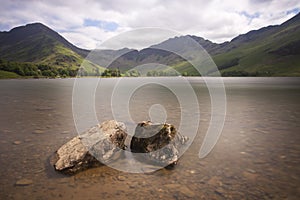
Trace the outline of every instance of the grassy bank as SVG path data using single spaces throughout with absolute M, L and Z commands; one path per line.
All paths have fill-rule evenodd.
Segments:
M 0 79 L 9 79 L 24 78 L 22 77 L 17 74 L 13 72 L 11 72 L 0 70 Z

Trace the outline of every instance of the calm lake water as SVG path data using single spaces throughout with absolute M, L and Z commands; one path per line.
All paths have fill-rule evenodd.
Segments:
M 59 147 L 77 134 L 72 113 L 72 92 L 74 79 L 54 80 L 0 80 L 0 144 L 0 199 L 138 199 L 296 199 L 300 198 L 300 78 L 224 78 L 227 100 L 227 113 L 224 128 L 217 144 L 211 153 L 203 159 L 199 159 L 198 154 L 210 121 L 211 113 L 211 107 L 210 97 L 205 84 L 201 78 L 189 78 L 198 98 L 201 118 L 198 133 L 192 145 L 181 158 L 178 165 L 172 170 L 163 169 L 155 172 L 143 174 L 126 173 L 104 166 L 88 170 L 72 176 L 66 176 L 54 171 L 49 162 L 49 158 Z M 174 94 L 162 86 L 153 84 L 144 86 L 137 90 L 132 96 L 130 103 L 130 110 L 133 120 L 137 122 L 149 119 L 148 111 L 152 104 L 162 104 L 165 108 L 168 122 L 177 126 L 180 122 L 180 106 Z M 102 83 L 108 92 L 96 93 L 96 110 L 99 121 L 112 119 L 108 96 L 117 79 L 107 79 Z M 160 78 L 160 80 L 173 83 L 175 87 L 180 87 L 175 78 Z M 30 184 L 22 186 L 15 183 L 23 179 L 29 179 Z M 134 82 L 139 79 L 128 78 L 128 82 Z

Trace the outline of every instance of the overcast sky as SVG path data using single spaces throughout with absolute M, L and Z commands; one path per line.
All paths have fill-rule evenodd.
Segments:
M 179 32 L 183 34 L 197 35 L 218 43 L 230 40 L 240 34 L 269 25 L 279 24 L 292 17 L 300 11 L 300 0 L 207 0 L 98 0 L 67 0 L 63 1 L 55 0 L 2 0 L 0 8 L 0 30 L 7 31 L 16 26 L 22 25 L 35 22 L 40 22 L 48 26 L 61 34 L 72 43 L 82 48 L 92 49 L 105 40 L 122 32 L 136 28 L 149 27 L 155 27 L 171 29 Z

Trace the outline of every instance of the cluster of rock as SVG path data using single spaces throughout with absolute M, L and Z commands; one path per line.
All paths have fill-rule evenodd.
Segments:
M 188 138 L 179 134 L 174 126 L 170 124 L 155 124 L 151 122 L 143 122 L 138 124 L 135 130 L 135 134 L 131 139 L 130 148 L 126 146 L 125 139 L 132 136 L 127 134 L 125 124 L 111 119 L 93 127 L 76 137 L 72 139 L 57 150 L 51 160 L 51 162 L 56 170 L 68 174 L 72 174 L 93 167 L 115 161 L 124 155 L 124 151 L 131 151 L 137 159 L 142 158 L 144 162 L 150 162 L 157 165 L 168 166 L 173 166 L 178 161 L 181 148 L 186 142 Z

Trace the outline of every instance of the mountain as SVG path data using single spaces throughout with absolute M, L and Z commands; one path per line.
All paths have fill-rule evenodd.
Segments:
M 177 55 L 169 51 L 164 51 L 163 49 L 173 50 L 173 52 L 181 52 L 185 55 L 193 54 L 193 48 L 190 42 L 191 39 L 200 44 L 207 52 L 216 64 L 219 70 L 223 76 L 300 76 L 300 14 L 297 15 L 280 25 L 264 27 L 258 30 L 254 30 L 236 37 L 229 42 L 225 42 L 221 44 L 217 44 L 199 37 L 190 35 L 171 38 L 163 42 L 138 51 L 132 50 L 122 55 L 109 65 L 112 68 L 118 68 L 124 71 L 134 67 L 148 63 L 156 63 L 170 66 L 181 74 L 194 75 L 199 75 L 189 62 Z M 203 75 L 215 75 L 217 68 L 203 66 Z M 155 65 L 153 67 L 155 71 Z
M 192 48 L 196 45 L 190 43 L 199 43 L 204 48 L 208 51 L 211 51 L 219 46 L 219 45 L 199 37 L 187 35 L 168 39 L 159 44 L 153 45 L 147 48 L 139 50 L 129 49 L 119 54 L 109 57 L 114 61 L 110 64 L 98 59 L 98 61 L 92 60 L 92 62 L 96 63 L 102 66 L 106 66 L 109 64 L 108 68 L 119 68 L 121 72 L 125 72 L 136 67 L 141 66 L 149 67 L 147 71 L 151 70 L 154 71 L 162 70 L 167 73 L 163 73 L 161 74 L 176 75 L 183 74 L 183 73 L 191 75 L 199 75 L 197 71 L 183 58 L 178 55 L 179 54 L 187 57 L 197 50 Z M 101 51 L 95 54 L 99 57 L 103 57 Z M 139 70 L 145 71 L 139 67 L 138 71 Z M 179 73 L 175 73 L 174 69 L 178 72 Z M 151 62 L 151 66 L 147 65 Z M 163 67 L 168 66 L 170 67 Z
M 145 66 L 152 71 L 148 75 L 176 75 L 180 74 L 194 76 L 199 74 L 191 65 L 189 62 L 175 53 L 178 52 L 185 57 L 193 56 L 200 51 L 191 45 L 191 40 L 201 45 L 211 57 L 216 64 L 219 70 L 223 76 L 300 76 L 300 14 L 297 15 L 280 25 L 266 27 L 240 35 L 228 42 L 217 44 L 203 38 L 189 35 L 171 38 L 160 43 L 141 50 L 124 48 L 119 50 L 101 50 L 91 51 L 78 48 L 69 42 L 56 32 L 41 23 L 36 23 L 14 28 L 7 32 L 0 32 L 0 77 L 6 76 L 13 77 L 19 75 L 24 76 L 75 76 L 80 66 L 83 64 L 85 69 L 80 71 L 86 75 L 100 75 L 104 70 L 101 66 L 111 68 L 112 71 L 117 70 L 115 74 L 125 74 L 133 68 L 139 66 Z M 205 75 L 212 76 L 216 75 L 217 68 L 211 68 L 208 61 L 199 61 L 199 65 L 203 70 L 201 75 Z M 107 74 L 111 74 L 108 69 Z M 170 66 L 166 69 L 164 66 Z M 87 59 L 84 58 L 88 55 Z
M 2 66 L 0 70 L 11 68 L 11 71 L 21 75 L 38 75 L 40 71 L 48 71 L 43 74 L 40 74 L 48 76 L 51 72 L 53 76 L 60 75 L 76 75 L 78 68 L 82 64 L 84 57 L 88 55 L 89 51 L 88 50 L 80 49 L 69 42 L 56 32 L 41 23 L 34 23 L 14 28 L 7 32 L 0 32 L 0 57 Z M 90 63 L 88 63 L 90 67 L 89 70 L 100 68 L 99 67 Z M 27 70 L 23 69 L 27 65 Z M 10 67 L 7 66 L 9 61 Z
M 221 44 L 219 48 L 215 49 L 212 53 L 212 57 L 218 67 L 224 75 L 234 75 L 239 72 L 245 72 L 245 74 L 265 76 L 300 76 L 300 14 L 297 14 L 296 16 L 280 25 L 274 26 L 270 26 L 248 32 L 235 38 L 231 41 L 225 44 Z
M 32 51 L 39 51 L 39 50 L 43 51 L 43 48 L 54 46 L 57 44 L 60 44 L 67 48 L 71 49 L 73 51 L 82 56 L 86 56 L 89 51 L 87 50 L 81 49 L 75 46 L 69 42 L 59 34 L 48 27 L 40 23 L 34 23 L 14 28 L 8 32 L 0 32 L 1 57 L 7 57 L 9 60 L 13 55 L 13 59 L 17 58 L 18 60 L 23 61 L 35 61 L 35 57 L 29 54 L 31 52 L 27 50 L 27 54 L 20 56 L 19 54 L 16 58 L 9 50 L 11 48 L 15 50 L 26 50 L 25 45 L 26 46 L 30 46 Z
M 213 51 L 217 48 L 219 48 L 220 45 L 204 39 L 204 38 L 191 35 L 185 35 L 187 36 L 183 36 L 167 39 L 169 40 L 164 41 L 161 43 L 154 45 L 151 46 L 151 48 L 164 48 L 171 49 L 175 50 L 179 48 L 183 49 L 187 49 L 187 47 L 190 51 L 189 39 L 190 41 L 191 39 L 200 44 L 202 48 L 203 48 L 209 53 Z

